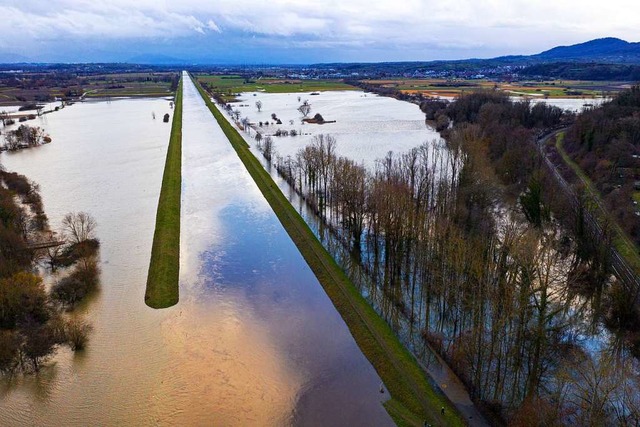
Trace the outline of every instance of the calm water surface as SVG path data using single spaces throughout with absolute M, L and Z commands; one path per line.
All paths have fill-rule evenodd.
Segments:
M 425 117 L 417 105 L 370 93 L 355 91 L 333 91 L 321 92 L 317 95 L 292 93 L 274 94 L 255 92 L 241 94 L 242 102 L 230 104 L 241 113 L 241 117 L 248 117 L 253 124 L 262 121 L 270 121 L 269 126 L 262 128 L 264 135 L 273 134 L 277 129 L 294 130 L 303 136 L 287 137 L 273 137 L 275 149 L 279 155 L 285 157 L 289 155 L 293 156 L 312 141 L 314 135 L 322 133 L 333 135 L 337 139 L 336 153 L 373 169 L 376 160 L 385 157 L 389 151 L 403 153 L 423 143 L 441 139 L 439 134 L 425 124 Z M 302 115 L 296 110 L 301 104 L 298 97 L 303 101 L 308 100 L 311 105 L 310 117 L 319 112 L 325 120 L 337 122 L 322 124 L 301 124 Z M 271 114 L 275 114 L 282 121 L 282 125 L 272 124 Z M 263 103 L 262 111 L 258 112 L 254 103 L 259 100 Z M 253 130 L 250 135 L 255 136 Z
M 299 136 L 274 138 L 276 149 L 280 155 L 291 155 L 311 142 L 315 134 L 327 132 L 337 137 L 336 152 L 364 165 L 370 169 L 375 168 L 376 160 L 383 157 L 390 151 L 400 154 L 427 142 L 435 142 L 430 149 L 432 158 L 436 163 L 436 175 L 440 174 L 440 168 L 448 173 L 448 150 L 439 134 L 425 123 L 424 115 L 415 104 L 359 91 L 330 91 L 308 97 L 326 118 L 324 111 L 333 111 L 336 117 L 340 117 L 339 123 L 320 125 L 312 124 L 300 125 L 306 134 Z M 278 174 L 275 167 L 270 166 L 256 147 L 254 133 L 241 132 L 242 137 L 252 146 L 253 152 L 323 244 L 359 288 L 362 294 L 389 324 L 406 347 L 410 349 L 431 377 L 465 416 L 474 420 L 473 425 L 483 426 L 488 425 L 474 406 L 465 387 L 454 373 L 432 350 L 423 340 L 420 328 L 403 316 L 396 305 L 365 272 L 349 250 L 324 226 L 322 221 Z M 298 94 L 285 94 L 247 93 L 242 95 L 244 100 L 238 104 L 233 104 L 233 108 L 256 114 L 255 106 L 247 103 L 253 99 L 260 99 L 263 103 L 263 111 L 257 117 L 270 117 L 273 110 L 279 118 L 291 116 L 297 112 L 291 106 L 296 105 Z M 266 134 L 274 130 L 262 127 Z M 233 122 L 229 115 L 225 114 L 226 120 Z M 268 102 L 272 109 L 264 110 Z M 274 127 L 286 129 L 283 119 L 283 125 Z M 249 115 L 252 122 L 258 120 Z M 421 301 L 415 304 L 420 307 Z
M 5 167 L 25 174 L 41 184 L 45 207 L 55 228 L 66 211 L 86 210 L 97 218 L 101 243 L 102 289 L 76 312 L 92 321 L 94 330 L 88 350 L 76 355 L 62 349 L 45 370 L 36 376 L 1 381 L 0 390 L 0 425 L 181 425 L 387 425 L 391 423 L 380 402 L 388 395 L 379 393 L 380 379 L 357 347 L 349 331 L 233 151 L 189 80 L 185 80 L 183 132 L 183 191 L 181 249 L 181 291 L 179 304 L 167 310 L 154 310 L 145 306 L 143 300 L 155 215 L 170 126 L 152 118 L 170 111 L 167 100 L 126 100 L 76 105 L 47 117 L 43 125 L 55 141 L 49 145 L 0 157 Z

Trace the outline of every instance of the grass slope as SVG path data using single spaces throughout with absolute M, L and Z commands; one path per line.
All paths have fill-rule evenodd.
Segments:
M 179 299 L 179 288 L 178 284 L 179 276 L 180 228 L 181 180 L 182 112 L 182 80 L 178 87 L 175 100 L 174 113 L 170 138 L 156 217 L 156 223 L 145 296 L 145 303 L 152 308 L 165 308 L 175 305 Z
M 199 84 L 195 82 L 199 91 L 241 160 L 321 284 L 349 328 L 358 345 L 379 374 L 391 395 L 391 400 L 385 403 L 386 409 L 398 425 L 422 426 L 423 419 L 434 425 L 466 425 L 460 415 L 448 399 L 431 386 L 424 372 L 413 357 L 402 345 L 389 326 L 373 309 L 318 240 L 304 220 L 292 206 L 268 173 L 251 152 L 248 146 L 236 129 L 226 120 Z M 441 406 L 446 408 L 445 415 L 440 414 Z

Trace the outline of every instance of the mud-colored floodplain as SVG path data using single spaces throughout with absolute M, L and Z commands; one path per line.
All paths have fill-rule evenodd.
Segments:
M 77 104 L 47 117 L 44 126 L 56 142 L 37 148 L 0 156 L 7 170 L 16 170 L 38 182 L 53 228 L 69 210 L 84 210 L 96 217 L 101 244 L 101 289 L 76 310 L 95 326 L 86 351 L 76 354 L 63 350 L 36 376 L 0 380 L 0 426 L 40 425 L 233 425 L 392 425 L 383 405 L 390 394 L 378 392 L 381 380 L 357 346 L 346 325 L 246 171 L 193 86 L 185 83 L 183 98 L 183 146 L 181 215 L 180 300 L 174 307 L 155 311 L 143 303 L 156 215 L 171 126 L 156 118 L 170 112 L 169 99 L 125 100 Z

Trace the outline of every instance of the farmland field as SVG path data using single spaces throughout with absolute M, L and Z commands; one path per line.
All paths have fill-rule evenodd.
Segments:
M 396 89 L 405 93 L 421 93 L 426 96 L 443 97 L 457 97 L 462 93 L 482 89 L 498 89 L 509 93 L 515 96 L 526 96 L 534 98 L 589 98 L 606 96 L 621 90 L 628 85 L 623 82 L 601 82 L 560 80 L 554 81 L 499 82 L 481 79 L 464 80 L 460 79 L 390 79 L 386 80 L 364 80 L 363 83 Z
M 248 79 L 239 76 L 227 75 L 201 75 L 196 77 L 200 82 L 208 86 L 214 92 L 222 93 L 230 101 L 235 99 L 235 95 L 242 92 L 290 93 L 324 91 L 347 90 L 355 90 L 356 88 L 339 80 L 309 80 L 268 78 Z

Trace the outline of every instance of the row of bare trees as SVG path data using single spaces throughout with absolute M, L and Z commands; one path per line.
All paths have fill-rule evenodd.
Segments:
M 368 292 L 388 321 L 397 327 L 403 322 L 443 356 L 466 383 L 473 397 L 504 419 L 517 420 L 529 415 L 532 402 L 544 409 L 531 416 L 567 423 L 596 424 L 615 422 L 640 422 L 638 407 L 629 390 L 638 390 L 638 384 L 630 380 L 613 390 L 597 379 L 610 369 L 597 363 L 598 357 L 580 345 L 578 338 L 592 323 L 586 322 L 567 271 L 575 261 L 575 254 L 560 250 L 559 228 L 549 225 L 544 227 L 527 224 L 521 212 L 512 212 L 498 202 L 500 187 L 487 153 L 487 141 L 478 125 L 470 124 L 454 129 L 449 136 L 448 149 L 440 143 L 428 143 L 399 155 L 390 153 L 371 171 L 349 159 L 336 154 L 337 141 L 329 135 L 316 135 L 312 142 L 293 157 L 282 158 L 274 154 L 273 143 L 268 148 L 268 159 L 329 229 L 332 237 L 342 243 L 376 286 Z M 628 361 L 609 361 L 629 373 Z M 588 401 L 599 401 L 597 410 L 584 403 Z

